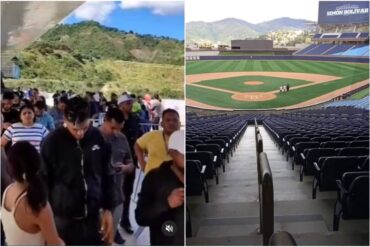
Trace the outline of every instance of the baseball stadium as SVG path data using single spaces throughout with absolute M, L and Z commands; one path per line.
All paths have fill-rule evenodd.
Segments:
M 222 49 L 215 50 L 187 49 L 186 76 L 187 130 L 186 138 L 187 164 L 187 245 L 369 245 L 369 90 L 369 1 L 319 1 L 318 19 L 315 24 L 310 43 L 298 49 L 274 47 L 272 40 L 230 40 L 231 49 L 226 52 Z

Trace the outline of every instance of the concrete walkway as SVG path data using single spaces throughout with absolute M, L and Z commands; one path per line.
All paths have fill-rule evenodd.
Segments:
M 187 205 L 190 211 L 192 219 L 193 237 L 187 239 L 187 245 L 262 245 L 262 236 L 258 234 L 259 220 L 259 212 L 257 182 L 255 145 L 254 134 L 254 126 L 249 126 L 244 135 L 225 172 L 220 174 L 220 183 L 216 186 L 214 180 L 209 181 L 210 202 L 205 204 L 203 196 L 187 198 Z M 303 182 L 299 181 L 298 167 L 296 165 L 295 170 L 291 170 L 291 159 L 287 162 L 264 128 L 260 125 L 260 129 L 264 144 L 264 150 L 267 154 L 273 175 L 275 208 L 274 206 L 275 223 L 274 228 L 275 232 L 283 230 L 292 233 L 299 245 L 369 245 L 369 224 L 367 220 L 360 220 L 340 221 L 340 232 L 332 232 L 332 215 L 336 196 L 336 192 L 318 192 L 316 200 L 311 199 L 312 177 L 305 177 Z

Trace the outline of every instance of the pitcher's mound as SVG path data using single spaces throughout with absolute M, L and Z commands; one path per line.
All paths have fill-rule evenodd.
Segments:
M 267 101 L 276 98 L 276 96 L 274 93 L 268 92 L 249 92 L 247 93 L 239 93 L 232 95 L 232 98 L 236 100 L 243 101 Z
M 249 82 L 244 82 L 245 85 L 253 85 L 251 86 L 256 85 L 260 85 L 264 84 L 264 82 L 258 81 L 247 81 Z

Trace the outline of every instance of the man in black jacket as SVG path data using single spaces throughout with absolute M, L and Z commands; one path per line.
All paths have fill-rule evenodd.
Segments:
M 49 199 L 54 215 L 58 232 L 67 245 L 99 245 L 104 242 L 110 245 L 113 241 L 113 233 L 112 212 L 113 204 L 112 200 L 113 196 L 113 180 L 109 175 L 110 150 L 98 129 L 90 126 L 88 107 L 87 102 L 80 97 L 75 97 L 68 101 L 65 109 L 64 126 L 58 128 L 47 137 L 43 143 L 41 151 L 49 194 Z
M 139 197 L 135 214 L 137 223 L 141 226 L 150 226 L 150 239 L 151 245 L 163 245 L 167 246 L 176 245 L 180 246 L 184 244 L 184 137 L 184 132 L 180 130 L 173 133 L 170 138 L 168 146 L 169 153 L 174 160 L 164 162 L 160 167 L 152 170 L 145 176 Z

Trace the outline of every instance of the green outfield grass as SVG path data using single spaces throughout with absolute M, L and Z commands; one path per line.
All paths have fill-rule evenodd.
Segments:
M 292 90 L 290 92 L 282 94 L 277 94 L 277 98 L 269 101 L 257 102 L 245 102 L 231 99 L 232 94 L 222 92 L 193 86 L 187 84 L 186 91 L 187 98 L 195 100 L 210 105 L 228 108 L 239 109 L 262 109 L 283 107 L 297 104 L 352 84 L 369 78 L 368 64 L 345 63 L 329 62 L 305 61 L 279 61 L 242 60 L 240 61 L 195 61 L 187 62 L 186 71 L 187 75 L 194 74 L 236 71 L 270 71 L 291 72 L 320 74 L 337 76 L 343 78 L 333 81 L 319 84 L 300 89 Z
M 359 92 L 358 92 L 350 97 L 352 98 L 350 99 L 361 99 L 369 95 L 369 88 L 367 88 L 363 90 Z
M 310 81 L 282 78 L 278 77 L 262 76 L 239 76 L 241 77 L 236 77 L 220 79 L 209 80 L 196 83 L 197 84 L 218 88 L 230 90 L 240 92 L 266 92 L 270 91 L 279 90 L 279 87 L 288 83 L 289 83 L 290 87 L 297 86 L 305 84 L 310 83 Z M 249 81 L 259 81 L 264 82 L 264 84 L 258 85 L 249 85 L 243 84 Z

